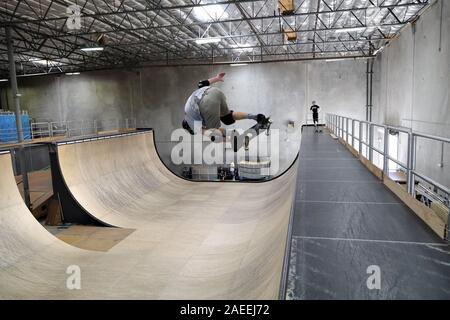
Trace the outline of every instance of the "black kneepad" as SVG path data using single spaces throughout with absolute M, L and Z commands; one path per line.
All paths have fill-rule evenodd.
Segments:
M 220 117 L 220 119 L 223 123 L 227 125 L 231 125 L 231 124 L 235 123 L 235 121 L 233 117 L 233 111 L 231 111 L 231 112 L 224 116 Z

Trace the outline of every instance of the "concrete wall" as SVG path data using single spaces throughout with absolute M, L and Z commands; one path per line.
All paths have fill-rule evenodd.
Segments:
M 22 95 L 21 102 L 22 109 L 28 111 L 30 115 L 38 121 L 61 121 L 87 119 L 99 119 L 129 117 L 133 116 L 132 89 L 130 79 L 131 73 L 122 71 L 108 72 L 108 71 L 86 73 L 76 76 L 46 76 L 23 78 L 19 78 L 19 91 Z M 14 108 L 9 89 L 7 95 L 9 99 L 7 104 L 5 100 L 5 94 L 1 95 L 3 108 L 9 103 L 10 110 Z M 7 83 L 2 83 L 2 87 L 6 87 Z
M 365 61 L 348 61 L 346 62 L 317 62 L 305 63 L 293 62 L 258 64 L 241 67 L 177 67 L 145 69 L 141 71 L 139 82 L 135 87 L 142 86 L 140 104 L 137 108 L 137 117 L 156 130 L 160 153 L 164 153 L 164 159 L 169 156 L 172 144 L 167 142 L 173 129 L 179 126 L 183 118 L 183 110 L 186 99 L 195 88 L 198 80 L 221 71 L 227 72 L 225 83 L 216 84 L 226 94 L 228 103 L 231 109 L 254 113 L 263 113 L 271 116 L 274 121 L 273 128 L 280 129 L 280 171 L 284 170 L 293 160 L 298 150 L 300 136 L 299 125 L 306 123 L 307 117 L 310 117 L 309 106 L 313 99 L 322 107 L 323 118 L 326 112 L 339 112 L 349 115 L 364 115 L 365 93 Z M 287 123 L 290 119 L 298 125 L 296 130 L 288 132 Z M 250 127 L 253 121 L 242 121 L 231 127 Z
M 395 40 L 382 52 L 381 59 L 376 60 L 381 70 L 380 79 L 380 108 L 376 109 L 376 121 L 396 126 L 411 128 L 416 131 L 450 138 L 450 103 L 449 99 L 450 83 L 450 3 L 447 1 L 439 0 L 423 14 L 414 26 L 408 26 L 402 31 L 399 38 Z M 437 167 L 441 160 L 441 144 L 419 139 L 417 154 L 417 169 L 446 186 L 450 186 L 450 145 L 445 145 L 444 156 L 444 167 Z M 406 161 L 406 141 L 402 140 L 399 150 L 399 157 Z
M 217 85 L 226 95 L 230 109 L 270 115 L 274 121 L 273 128 L 280 129 L 280 172 L 284 170 L 293 160 L 298 150 L 300 139 L 300 127 L 310 115 L 309 107 L 313 99 L 321 106 L 323 118 L 326 112 L 333 112 L 356 117 L 364 117 L 365 95 L 365 60 L 334 62 L 290 62 L 255 64 L 242 67 L 218 66 L 163 67 L 126 71 L 115 71 L 89 72 L 76 76 L 53 76 L 33 78 L 21 78 L 19 84 L 22 95 L 22 108 L 28 110 L 31 116 L 40 120 L 106 119 L 136 117 L 139 125 L 155 128 L 159 150 L 165 162 L 173 168 L 170 162 L 170 152 L 173 146 L 169 141 L 173 129 L 179 128 L 183 117 L 184 103 L 192 91 L 196 89 L 197 82 L 220 71 L 227 73 L 225 82 Z M 237 123 L 234 127 L 248 128 L 254 123 L 248 120 Z M 288 131 L 287 124 L 289 120 L 295 121 L 296 129 Z

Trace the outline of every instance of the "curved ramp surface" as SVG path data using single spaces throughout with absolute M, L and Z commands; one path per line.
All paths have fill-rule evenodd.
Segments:
M 186 181 L 173 175 L 160 161 L 155 149 L 152 131 L 100 140 L 62 145 L 58 148 L 61 169 L 68 187 L 79 204 L 97 219 L 109 225 L 137 229 L 133 233 L 106 253 L 91 252 L 72 247 L 53 237 L 33 218 L 24 204 L 14 183 L 9 154 L 0 155 L 2 179 L 0 185 L 0 240 L 0 298 L 84 298 L 211 299 L 277 299 L 279 291 L 289 220 L 293 200 L 297 168 L 294 164 L 282 177 L 263 183 L 201 183 Z M 67 290 L 67 268 L 72 265 L 79 266 L 81 273 L 81 290 Z

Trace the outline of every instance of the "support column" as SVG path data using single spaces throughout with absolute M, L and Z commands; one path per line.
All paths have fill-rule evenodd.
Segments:
M 21 172 L 22 176 L 22 180 L 24 191 L 24 199 L 26 204 L 29 209 L 30 207 L 30 201 L 29 184 L 28 179 L 26 162 L 25 155 L 25 150 L 22 144 L 21 144 L 24 140 L 24 135 L 22 123 L 22 116 L 20 104 L 20 95 L 18 91 L 15 62 L 14 57 L 14 53 L 13 42 L 11 34 L 11 27 L 7 26 L 5 31 L 6 33 L 6 37 L 8 54 L 10 81 L 13 98 L 14 102 L 16 123 L 17 133 L 19 145 L 18 152 L 19 159 Z
M 372 122 L 372 117 L 373 97 L 373 69 L 374 61 L 373 59 L 369 59 L 367 60 L 366 81 L 366 121 Z

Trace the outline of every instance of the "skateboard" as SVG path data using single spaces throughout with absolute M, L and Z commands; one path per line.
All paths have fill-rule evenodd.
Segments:
M 236 152 L 242 147 L 248 148 L 250 140 L 261 134 L 264 130 L 268 136 L 269 135 L 271 126 L 273 122 L 270 117 L 266 117 L 263 121 L 257 123 L 240 134 L 236 131 L 234 131 L 231 137 L 231 144 L 232 142 L 234 152 Z

